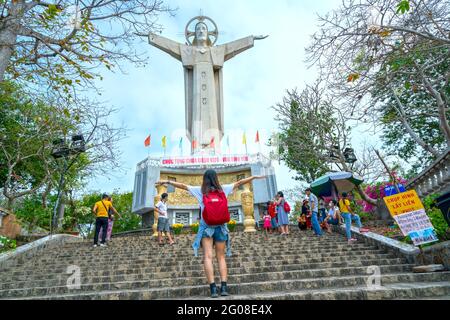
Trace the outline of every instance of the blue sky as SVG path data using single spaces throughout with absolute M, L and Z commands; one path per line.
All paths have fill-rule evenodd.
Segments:
M 316 70 L 307 68 L 304 49 L 308 44 L 310 37 L 317 28 L 316 13 L 324 13 L 339 5 L 341 0 L 299 1 L 290 0 L 278 1 L 197 0 L 189 1 L 168 1 L 172 7 L 178 7 L 175 18 L 165 15 L 160 16 L 158 22 L 164 26 L 162 35 L 176 41 L 184 43 L 184 28 L 189 19 L 199 14 L 200 10 L 215 21 L 219 30 L 218 45 L 251 35 L 270 35 L 267 39 L 255 42 L 255 46 L 226 62 L 224 68 L 225 134 L 230 134 L 231 153 L 243 153 L 242 134 L 245 129 L 250 153 L 258 151 L 258 147 L 254 142 L 256 130 L 259 130 L 262 144 L 266 144 L 269 134 L 278 128 L 274 120 L 275 112 L 269 108 L 281 100 L 287 89 L 302 88 L 307 83 L 313 82 L 316 77 Z M 121 109 L 112 120 L 118 123 L 122 123 L 129 129 L 127 137 L 120 143 L 123 154 L 124 172 L 113 173 L 108 177 L 93 177 L 88 185 L 88 190 L 110 191 L 116 189 L 123 191 L 131 191 L 134 183 L 135 165 L 149 154 L 157 156 L 162 154 L 161 136 L 168 136 L 168 154 L 180 155 L 178 146 L 180 137 L 184 137 L 184 156 L 189 154 L 189 143 L 185 137 L 183 68 L 180 62 L 146 43 L 142 43 L 137 49 L 149 57 L 147 66 L 139 68 L 130 64 L 123 64 L 126 74 L 105 72 L 103 81 L 99 84 L 103 91 L 101 99 L 111 105 Z M 284 190 L 298 184 L 292 178 L 295 174 L 282 164 L 274 163 L 279 189 Z M 143 142 L 148 134 L 152 134 L 152 145 L 150 149 L 144 147 Z M 224 138 L 223 143 L 223 152 L 227 150 Z M 268 150 L 263 145 L 263 152 Z

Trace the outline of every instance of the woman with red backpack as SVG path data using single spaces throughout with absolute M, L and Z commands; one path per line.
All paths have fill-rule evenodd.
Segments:
M 278 224 L 281 229 L 281 235 L 288 235 L 289 233 L 289 220 L 288 213 L 290 212 L 290 208 L 289 204 L 285 201 L 284 197 L 283 192 L 279 191 L 277 194 L 276 199 L 278 221 Z
M 219 293 L 214 279 L 213 258 L 213 246 L 215 248 L 221 281 L 220 296 L 228 296 L 227 283 L 227 269 L 225 255 L 231 256 L 231 245 L 227 223 L 230 219 L 230 215 L 228 211 L 227 196 L 239 187 L 256 179 L 265 178 L 262 176 L 254 176 L 240 180 L 234 183 L 221 186 L 219 182 L 217 174 L 215 170 L 210 169 L 204 173 L 202 185 L 196 187 L 177 182 L 166 180 L 159 181 L 155 184 L 168 184 L 180 189 L 190 192 L 198 201 L 200 205 L 201 215 L 198 232 L 193 244 L 194 254 L 196 257 L 201 244 L 203 248 L 204 256 L 204 269 L 210 288 L 212 298 L 218 297 Z

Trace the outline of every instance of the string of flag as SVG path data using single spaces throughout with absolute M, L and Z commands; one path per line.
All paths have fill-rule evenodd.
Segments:
M 167 145 L 167 136 L 164 135 L 161 140 L 161 145 L 164 151 L 164 155 L 166 153 Z M 144 142 L 144 146 L 147 147 L 151 147 L 151 134 L 150 134 L 145 138 Z M 245 130 L 242 137 L 242 144 L 245 146 L 246 154 L 248 153 L 247 146 L 247 140 Z M 183 137 L 180 137 L 179 144 L 180 153 L 182 154 L 183 152 Z M 255 143 L 259 143 L 258 144 L 260 148 L 260 141 L 259 130 L 256 131 Z M 209 142 L 209 147 L 214 148 L 215 148 L 215 137 L 211 137 L 210 144 Z M 198 140 L 194 139 L 191 142 L 191 146 L 194 151 L 197 147 L 197 141 Z M 229 152 L 230 150 L 230 138 L 228 134 L 226 138 L 226 143 L 228 150 Z

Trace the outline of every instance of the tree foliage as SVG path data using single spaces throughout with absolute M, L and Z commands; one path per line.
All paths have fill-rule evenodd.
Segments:
M 395 124 L 402 127 L 402 132 L 408 134 L 409 144 L 413 142 L 427 154 L 426 158 L 431 160 L 439 155 L 441 142 L 424 139 L 423 133 L 436 126 L 430 123 L 431 118 L 423 124 L 410 112 L 415 105 L 406 100 L 398 99 L 398 91 L 402 88 L 412 89 L 414 94 L 421 92 L 423 101 L 428 103 L 428 112 L 437 122 L 439 130 L 438 134 L 448 147 L 450 146 L 450 127 L 448 119 L 450 98 L 448 88 L 450 77 L 450 71 L 447 66 L 450 56 L 450 2 L 438 0 L 415 1 L 381 0 L 345 0 L 338 8 L 319 18 L 321 25 L 320 30 L 313 35 L 312 42 L 308 49 L 308 60 L 319 68 L 322 78 L 326 79 L 331 93 L 340 99 L 346 99 L 344 112 L 351 118 L 378 127 L 381 119 L 386 120 L 385 105 L 390 99 L 390 109 L 395 111 L 396 119 Z M 417 163 L 426 166 L 426 161 L 419 159 Z M 402 144 L 397 139 L 394 144 Z M 383 92 L 380 96 L 380 87 Z M 423 153 L 415 150 L 417 154 Z
M 162 0 L 112 0 L 108 1 L 100 0 L 83 1 L 67 0 L 48 1 L 30 0 L 15 0 L 13 1 L 1 1 L 0 38 L 4 43 L 0 51 L 0 82 L 4 79 L 12 79 L 31 84 L 44 84 L 51 89 L 70 94 L 72 87 L 77 86 L 79 90 L 86 86 L 94 86 L 94 78 L 102 78 L 95 69 L 100 66 L 111 69 L 118 66 L 122 60 L 138 63 L 146 62 L 144 56 L 134 48 L 137 41 L 143 41 L 142 35 L 162 29 L 157 23 L 157 16 L 161 13 L 172 13 L 171 9 L 164 5 Z
M 63 158 L 56 160 L 52 157 L 53 143 L 58 138 L 70 139 L 73 134 L 82 134 L 86 141 L 86 153 L 71 156 L 67 159 L 68 163 L 67 179 L 69 187 L 79 183 L 87 175 L 92 176 L 99 173 L 109 173 L 120 166 L 120 153 L 117 147 L 117 142 L 124 137 L 124 130 L 108 123 L 109 116 L 113 113 L 114 109 L 84 103 L 80 99 L 77 105 L 70 106 L 57 104 L 50 101 L 32 98 L 24 90 L 8 82 L 3 82 L 0 86 L 0 102 L 2 110 L 0 117 L 0 186 L 3 195 L 8 201 L 9 208 L 16 199 L 44 188 L 47 194 L 57 186 L 61 170 Z

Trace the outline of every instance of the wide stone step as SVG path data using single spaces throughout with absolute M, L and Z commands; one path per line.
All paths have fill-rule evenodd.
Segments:
M 185 246 L 176 245 L 172 246 L 161 246 L 151 250 L 147 248 L 139 248 L 135 249 L 131 248 L 118 248 L 110 246 L 93 248 L 91 245 L 86 252 L 76 252 L 68 250 L 60 250 L 40 256 L 41 259 L 48 259 L 46 260 L 73 257 L 78 257 L 83 258 L 95 256 L 113 255 L 119 257 L 135 257 L 150 256 L 155 254 L 161 252 L 182 257 L 192 255 L 193 251 L 191 245 Z M 233 254 L 240 254 L 258 252 L 290 252 L 294 251 L 311 252 L 324 251 L 324 245 L 314 246 L 301 246 L 297 245 L 285 245 L 278 247 L 272 247 L 268 248 L 267 245 L 255 246 L 243 246 L 237 247 L 232 245 L 231 247 Z M 356 245 L 356 244 L 349 245 L 331 244 L 326 246 L 326 249 L 334 251 L 371 250 L 377 250 L 378 248 L 361 243 Z M 202 254 L 202 250 L 199 250 L 199 254 Z
M 193 261 L 202 260 L 202 256 L 196 257 L 192 255 L 181 257 L 174 255 L 161 254 L 152 257 L 128 258 L 125 257 L 121 258 L 111 255 L 101 257 L 79 258 L 74 258 L 70 257 L 65 259 L 55 260 L 31 260 L 24 264 L 18 264 L 15 269 L 23 267 L 24 268 L 32 267 L 37 268 L 55 267 L 62 264 L 65 265 L 76 264 L 81 266 L 86 265 L 112 265 L 122 261 L 132 261 L 139 264 L 144 263 L 167 265 L 179 263 L 189 263 Z M 372 255 L 386 254 L 386 250 L 350 250 L 338 252 L 331 251 L 327 252 L 277 252 L 273 253 L 267 252 L 260 252 L 252 254 L 236 254 L 228 257 L 228 261 L 233 262 L 233 261 L 266 260 L 267 257 L 271 257 L 271 259 L 280 259 L 287 256 L 294 256 L 301 257 L 305 259 L 316 258 L 322 258 L 334 256 L 361 257 Z
M 330 268 L 336 268 L 368 266 L 374 265 L 381 266 L 407 264 L 405 259 L 399 258 L 389 258 L 387 259 L 382 259 L 347 261 L 346 260 L 316 263 L 299 263 L 295 260 L 281 261 L 274 261 L 271 263 L 261 263 L 256 267 L 254 262 L 228 265 L 229 274 L 252 273 L 278 271 L 307 270 Z M 142 279 L 146 276 L 152 276 L 157 279 L 172 277 L 175 275 L 180 277 L 199 276 L 204 276 L 202 265 L 201 264 L 188 268 L 182 266 L 165 268 L 130 266 L 125 266 L 118 268 L 103 270 L 94 270 L 90 268 L 81 269 L 80 271 L 84 277 L 106 277 L 113 276 L 117 277 L 134 276 Z M 21 283 L 26 283 L 30 281 L 42 281 L 60 279 L 66 280 L 69 276 L 66 269 L 59 272 L 54 272 L 35 274 L 31 274 L 24 272 L 14 276 L 9 275 L 3 276 L 4 283 L 10 283 L 18 285 L 19 288 Z M 214 263 L 216 274 L 218 269 L 217 263 Z
M 104 285 L 92 285 L 92 292 L 82 292 L 66 294 L 51 293 L 51 289 L 47 288 L 36 288 L 29 294 L 34 294 L 29 298 L 36 299 L 116 299 L 163 299 L 184 298 L 195 296 L 209 296 L 209 287 L 205 285 L 191 286 L 178 286 L 163 288 L 119 289 L 111 288 L 111 284 Z M 328 288 L 337 288 L 360 287 L 366 285 L 367 276 L 362 276 L 355 275 L 343 277 L 333 277 L 318 279 L 304 279 L 282 280 L 234 284 L 229 283 L 229 292 L 233 295 L 258 295 L 266 292 L 283 292 L 303 290 L 313 290 Z M 448 289 L 450 278 L 450 272 L 443 272 L 441 273 L 435 273 L 413 274 L 409 273 L 385 274 L 381 274 L 381 285 L 384 286 L 398 283 L 435 282 L 440 283 L 444 282 L 445 294 L 448 294 Z
M 379 288 L 370 289 L 365 286 L 344 287 L 329 289 L 285 291 L 280 291 L 264 293 L 244 295 L 233 295 L 226 297 L 220 297 L 216 300 L 297 300 L 318 300 L 322 301 L 327 300 L 406 300 L 410 299 L 433 300 L 450 300 L 450 282 L 409 282 L 407 283 L 402 283 L 386 284 Z M 206 296 L 192 296 L 194 297 L 182 298 L 188 300 L 200 300 L 211 299 Z
M 116 255 L 129 254 L 153 254 L 151 253 L 167 250 L 179 254 L 184 254 L 189 251 L 192 252 L 192 242 L 183 244 L 177 243 L 172 246 L 167 245 L 151 247 L 147 246 L 121 246 L 117 244 L 108 244 L 108 247 L 104 248 L 93 248 L 91 243 L 82 243 L 79 249 L 75 250 L 68 248 L 59 248 L 44 256 L 46 257 L 63 257 L 70 253 L 70 255 L 79 256 L 83 256 L 90 255 L 94 252 L 102 252 L 99 250 L 108 250 Z M 351 245 L 344 243 L 325 243 L 309 244 L 289 242 L 277 244 L 271 244 L 271 248 L 267 248 L 267 244 L 263 243 L 258 245 L 237 245 L 233 243 L 231 245 L 232 250 L 237 252 L 246 251 L 254 251 L 271 249 L 290 250 L 310 250 L 323 250 L 324 247 L 339 250 L 344 250 L 352 247 L 356 248 L 363 247 L 369 249 L 376 249 L 376 247 L 361 243 L 355 243 Z
M 76 261 L 68 260 L 63 262 L 58 261 L 53 264 L 44 264 L 46 265 L 35 264 L 33 269 L 38 270 L 32 274 L 43 273 L 66 272 L 68 266 L 76 265 L 81 268 L 85 267 L 97 270 L 104 268 L 115 269 L 121 266 L 128 268 L 132 265 L 139 265 L 143 267 L 152 267 L 169 268 L 174 266 L 178 266 L 184 268 L 193 266 L 197 267 L 202 264 L 202 259 L 193 257 L 192 258 L 183 260 L 172 259 L 166 260 L 109 260 L 111 261 L 99 260 L 86 261 L 84 260 Z M 259 259 L 253 256 L 241 257 L 231 257 L 227 259 L 227 265 L 231 267 L 237 264 L 239 265 L 248 262 L 252 262 L 255 266 L 262 265 L 266 265 L 271 262 L 284 261 L 311 262 L 348 261 L 354 260 L 395 258 L 395 254 L 389 253 L 346 252 L 345 254 L 335 255 L 335 253 L 329 253 L 317 254 L 309 256 L 304 256 L 300 254 L 291 255 L 260 257 Z M 3 279 L 3 274 L 7 273 L 10 275 L 19 275 L 24 272 L 30 274 L 29 269 L 33 265 L 27 265 L 7 270 L 9 272 L 2 272 L 0 279 Z
M 367 267 L 345 267 L 343 268 L 329 268 L 310 270 L 298 270 L 264 271 L 247 273 L 243 270 L 232 269 L 229 273 L 229 282 L 236 283 L 263 281 L 328 277 L 335 276 L 362 275 L 367 274 Z M 123 283 L 130 287 L 136 287 L 140 288 L 144 285 L 149 288 L 153 287 L 183 285 L 200 285 L 204 283 L 205 279 L 204 274 L 197 272 L 196 274 L 192 274 L 185 276 L 174 275 L 156 279 L 151 275 L 143 276 L 140 274 L 100 277 L 92 277 L 82 276 L 81 280 L 81 284 L 87 286 L 80 288 L 84 292 L 91 287 L 90 284 L 109 284 L 120 287 Z M 60 278 L 60 279 L 51 280 L 29 281 L 25 281 L 21 283 L 11 283 L 1 285 L 0 297 L 10 296 L 12 291 L 16 294 L 29 295 L 33 288 L 54 287 L 58 287 L 59 291 L 56 293 L 64 293 L 70 291 L 66 288 L 67 284 L 67 279 Z M 392 273 L 407 272 L 411 271 L 413 265 L 402 265 L 395 265 L 379 266 L 381 273 Z M 216 274 L 217 282 L 220 275 Z M 22 289 L 24 293 L 20 293 Z

